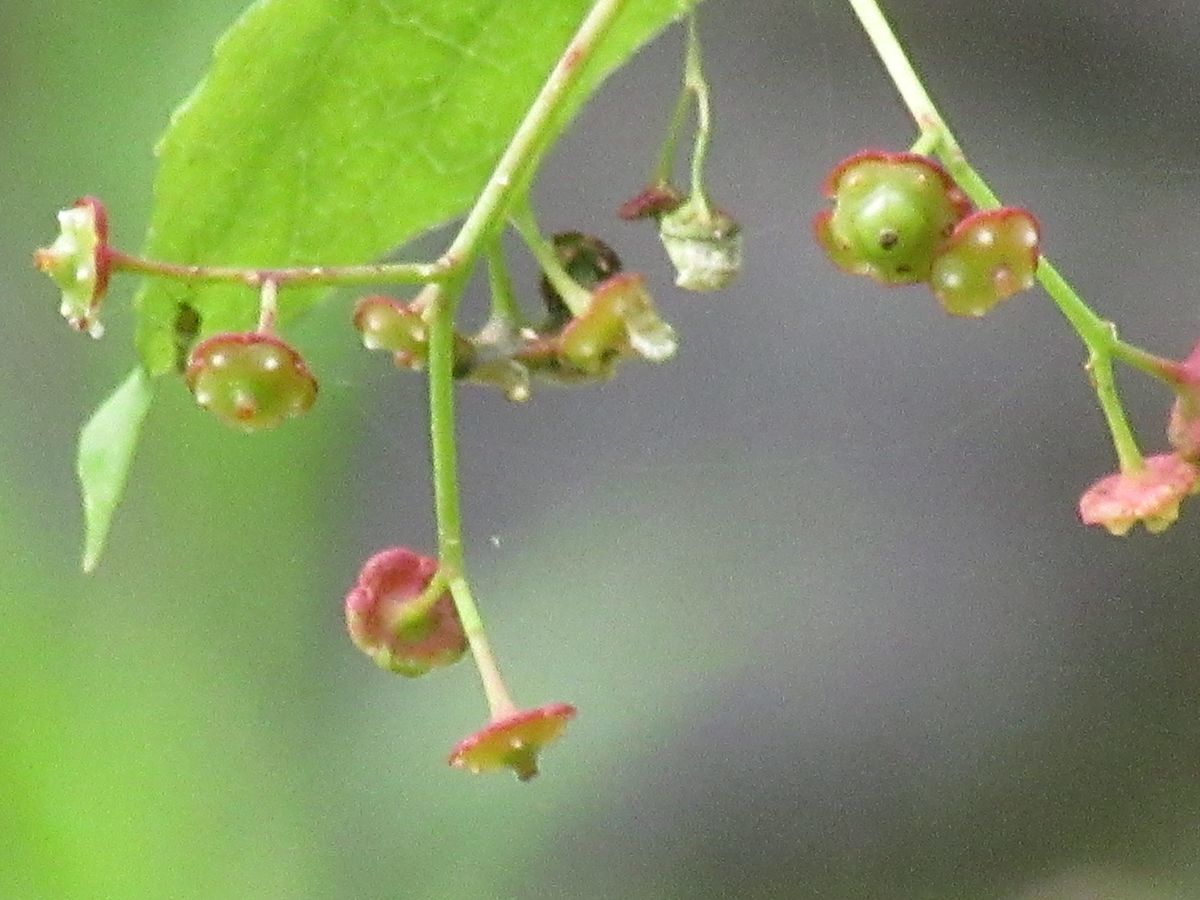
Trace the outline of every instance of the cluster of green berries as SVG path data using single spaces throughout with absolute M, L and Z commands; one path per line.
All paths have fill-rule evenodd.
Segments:
M 603 240 L 576 232 L 566 232 L 553 237 L 553 250 L 585 301 L 572 308 L 544 276 L 542 281 L 543 319 L 536 325 L 492 318 L 475 336 L 455 335 L 453 373 L 459 380 L 499 387 L 510 400 L 524 401 L 530 396 L 532 378 L 564 385 L 610 379 L 621 361 L 637 357 L 658 363 L 672 358 L 678 346 L 675 331 L 661 317 L 641 275 L 624 272 L 617 254 Z M 180 361 L 184 380 L 197 403 L 223 423 L 244 432 L 264 431 L 311 409 L 318 392 L 318 384 L 299 351 L 275 333 L 273 316 L 255 330 L 221 332 L 198 341 Z M 53 279 L 62 291 L 61 313 L 74 328 L 98 338 L 104 332 L 99 316 L 115 253 L 108 244 L 107 214 L 101 202 L 88 196 L 59 214 L 60 231 L 53 244 L 35 252 L 35 264 Z M 376 294 L 359 300 L 352 319 L 366 349 L 388 351 L 399 368 L 423 369 L 428 360 L 430 302 L 437 289 L 428 288 L 409 302 Z
M 583 307 L 574 314 L 560 294 L 545 279 L 541 288 L 546 311 L 542 322 L 535 326 L 492 319 L 473 337 L 455 334 L 454 375 L 463 381 L 498 386 L 511 401 L 523 401 L 529 398 L 531 381 L 535 377 L 551 383 L 570 384 L 609 379 L 621 361 L 637 357 L 653 362 L 667 361 L 677 350 L 675 331 L 660 316 L 641 275 L 622 272 L 619 257 L 601 240 L 572 231 L 554 236 L 553 245 L 560 262 L 587 297 Z M 420 369 L 427 363 L 429 306 L 421 296 L 408 303 L 384 296 L 372 296 L 359 301 L 353 320 L 367 349 L 390 351 L 397 367 Z
M 834 206 L 816 215 L 813 226 L 818 241 L 835 264 L 850 273 L 868 276 L 886 285 L 928 284 L 947 313 L 978 318 L 1004 299 L 1033 285 L 1041 249 L 1038 222 L 1025 210 L 1008 207 L 972 212 L 969 200 L 945 170 L 933 159 L 909 152 L 862 151 L 842 161 L 828 176 L 824 191 Z
M 1033 286 L 1040 258 L 1040 235 L 1037 220 L 1026 210 L 1008 207 L 976 211 L 950 175 L 935 160 L 910 152 L 861 151 L 840 162 L 827 177 L 824 193 L 834 204 L 814 217 L 815 237 L 833 262 L 848 273 L 867 276 L 885 285 L 927 284 L 948 314 L 973 317 L 983 316 L 999 302 Z M 1139 523 L 1152 533 L 1162 532 L 1178 518 L 1181 501 L 1200 490 L 1200 344 L 1182 363 L 1162 359 L 1163 377 L 1173 385 L 1176 395 L 1166 433 L 1174 451 L 1154 455 L 1099 479 L 1083 493 L 1077 510 L 1083 523 L 1102 526 L 1114 534 L 1124 535 Z M 658 202 L 649 196 L 643 202 Z

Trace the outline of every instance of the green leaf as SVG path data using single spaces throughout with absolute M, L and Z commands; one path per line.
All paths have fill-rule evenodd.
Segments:
M 114 511 L 121 497 L 136 447 L 138 436 L 153 397 L 152 383 L 146 372 L 138 365 L 98 409 L 81 431 L 78 451 L 77 472 L 82 488 L 86 529 L 83 565 L 85 573 L 94 570 L 102 551 Z
M 173 262 L 273 266 L 293 264 L 351 264 L 371 260 L 467 210 L 555 62 L 592 4 L 589 0 L 259 0 L 218 43 L 210 73 L 177 112 L 159 147 L 161 162 L 146 254 Z M 246 288 L 227 285 L 194 286 L 151 279 L 139 293 L 139 351 L 152 375 L 170 371 L 179 356 L 174 326 L 181 304 L 189 304 L 202 316 L 201 334 L 250 327 L 257 300 Z M 698 0 L 629 0 L 553 123 L 556 137 L 602 79 L 663 27 L 687 11 Z M 307 309 L 326 291 L 312 288 L 283 292 L 280 311 L 285 318 Z

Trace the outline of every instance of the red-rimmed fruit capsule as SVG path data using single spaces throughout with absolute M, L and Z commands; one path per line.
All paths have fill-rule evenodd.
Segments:
M 454 748 L 449 759 L 451 766 L 477 773 L 512 768 L 520 780 L 527 781 L 538 774 L 537 755 L 546 744 L 558 738 L 564 731 L 568 722 L 576 713 L 575 707 L 564 703 L 555 703 L 529 710 L 522 710 L 495 720 L 463 740 Z
M 827 176 L 825 194 L 834 201 L 834 209 L 820 212 L 814 220 L 815 236 L 833 262 L 848 272 L 869 276 L 882 283 L 895 285 L 918 283 L 928 278 L 938 247 L 970 209 L 969 201 L 941 166 L 930 158 L 908 152 L 863 151 L 844 160 Z
M 930 285 L 946 312 L 955 315 L 975 317 L 982 316 L 998 303 L 1018 292 L 1032 287 L 1040 255 L 1040 231 L 1036 219 L 1024 209 L 1006 207 L 976 212 L 961 221 L 939 251 L 934 261 L 930 275 Z
M 300 354 L 288 344 L 273 335 L 255 332 L 229 332 L 215 335 L 199 343 L 192 351 L 185 372 L 185 380 L 197 403 L 228 425 L 246 432 L 259 431 L 275 427 L 287 419 L 305 413 L 313 404 L 317 394 L 317 383 Z

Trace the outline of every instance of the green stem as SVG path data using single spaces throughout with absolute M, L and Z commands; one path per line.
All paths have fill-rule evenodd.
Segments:
M 919 155 L 929 155 L 935 152 L 940 142 L 940 136 L 935 130 L 926 130 L 921 132 L 919 138 L 910 146 L 910 152 Z
M 485 233 L 515 196 L 518 181 L 527 162 L 537 151 L 553 122 L 560 105 L 577 82 L 582 68 L 625 4 L 626 0 L 597 0 L 594 4 L 533 102 L 456 237 L 442 258 L 444 265 L 454 265 L 462 258 L 471 256 L 479 238 Z
M 685 62 L 685 87 L 695 97 L 697 106 L 697 124 L 691 163 L 691 200 L 704 220 L 711 220 L 712 214 L 703 185 L 703 173 L 711 136 L 711 111 L 709 86 L 704 76 L 696 15 L 694 11 L 688 16 L 687 35 L 687 48 Z
M 515 708 L 504 683 L 486 635 L 484 624 L 469 589 L 466 576 L 461 523 L 461 507 L 458 481 L 453 364 L 456 301 L 463 286 L 463 278 L 440 288 L 432 299 L 429 344 L 429 390 L 431 446 L 440 566 L 440 570 L 448 580 L 453 600 L 478 669 L 493 718 L 509 713 Z
M 466 579 L 458 578 L 450 581 L 450 589 L 483 686 L 492 721 L 508 717 L 518 710 L 508 690 L 489 642 L 478 610 Z
M 510 220 L 535 258 L 550 284 L 557 290 L 572 315 L 579 316 L 585 311 L 590 301 L 591 293 L 572 278 L 562 263 L 551 242 L 544 238 L 537 224 L 535 216 L 527 201 L 514 204 L 510 214 Z
M 1093 381 L 1097 397 L 1112 436 L 1121 471 L 1128 473 L 1139 471 L 1144 468 L 1144 461 L 1135 437 L 1125 415 L 1114 380 L 1111 355 L 1092 351 L 1087 367 Z
M 921 133 L 915 146 L 923 146 L 936 153 L 960 187 L 975 204 L 982 208 L 998 208 L 1001 204 L 999 198 L 968 162 L 956 138 L 927 91 L 876 0 L 848 0 Z M 1122 468 L 1140 468 L 1142 459 L 1112 377 L 1112 357 L 1149 363 L 1153 356 L 1119 341 L 1114 325 L 1096 314 L 1044 255 L 1037 268 L 1037 278 L 1089 350 L 1089 368 Z M 1163 368 L 1138 364 L 1141 368 L 1158 375 Z
M 420 595 L 404 605 L 402 614 L 394 626 L 396 633 L 402 637 L 415 627 L 422 630 L 428 630 L 428 615 L 444 593 L 448 585 L 448 576 L 445 567 L 440 566 Z
M 582 68 L 624 4 L 626 0 L 597 0 L 567 47 L 513 137 L 456 236 L 436 265 L 449 273 L 432 300 L 428 363 L 431 448 L 440 563 L 449 573 L 450 590 L 480 674 L 493 719 L 510 714 L 516 709 L 502 678 L 466 578 L 459 495 L 455 425 L 455 387 L 453 377 L 456 305 L 482 242 L 495 235 L 523 171 L 549 133 L 556 112 L 578 80 Z
M 467 584 L 461 523 L 461 507 L 457 471 L 457 454 L 455 420 L 455 388 L 453 379 L 454 323 L 456 302 L 464 281 L 460 279 L 439 289 L 431 304 L 429 347 L 429 390 L 431 446 L 440 566 L 448 581 L 454 602 L 482 681 L 493 719 L 511 713 L 515 708 L 504 682 L 487 638 L 484 624 Z
M 501 240 L 497 236 L 489 242 L 487 248 L 488 275 L 491 301 L 491 319 L 504 325 L 509 331 L 521 328 L 526 322 L 517 302 L 512 282 L 504 255 Z
M 178 264 L 146 259 L 110 249 L 108 256 L 112 270 L 135 273 L 147 276 L 199 283 L 229 283 L 258 287 L 269 281 L 281 286 L 318 285 L 338 286 L 436 282 L 452 277 L 461 267 L 442 261 L 431 263 L 374 264 L 343 266 L 317 266 L 270 268 L 256 268 Z
M 273 331 L 276 323 L 278 312 L 278 284 L 272 280 L 264 280 L 260 289 L 260 308 L 257 329 L 260 334 L 267 334 Z
M 428 362 L 431 450 L 440 562 L 457 576 L 463 569 L 463 550 L 461 534 L 461 513 L 457 472 L 457 452 L 455 428 L 455 394 L 453 371 L 455 328 L 454 318 L 457 295 L 464 283 L 460 280 L 438 288 L 428 308 L 429 334 L 429 358 Z
M 1177 361 L 1165 358 L 1125 342 L 1118 338 L 1111 349 L 1113 357 L 1173 387 L 1180 387 L 1188 382 L 1182 365 Z

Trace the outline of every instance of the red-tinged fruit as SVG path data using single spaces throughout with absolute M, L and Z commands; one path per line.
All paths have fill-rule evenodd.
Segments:
M 603 377 L 610 373 L 615 362 L 622 357 L 637 355 L 652 362 L 663 362 L 674 356 L 678 341 L 672 327 L 660 318 L 640 274 L 628 273 L 609 278 L 594 289 L 586 309 L 565 327 L 558 339 L 558 351 L 563 361 L 585 374 Z
M 941 166 L 930 158 L 907 152 L 864 151 L 843 160 L 827 177 L 825 195 L 834 201 L 834 209 L 820 212 L 814 219 L 815 238 L 836 265 L 853 274 L 865 275 L 890 286 L 927 281 L 939 246 L 970 209 L 969 201 Z
M 1079 515 L 1084 524 L 1104 526 L 1113 535 L 1126 535 L 1136 523 L 1141 522 L 1150 533 L 1161 533 L 1177 520 L 1181 501 L 1200 487 L 1200 470 L 1176 454 L 1162 454 L 1145 458 L 1143 467 L 1136 471 L 1113 473 L 1099 480 L 1086 490 L 1079 502 Z
M 1000 301 L 1033 286 L 1040 255 L 1040 230 L 1037 220 L 1026 210 L 1007 207 L 976 212 L 962 220 L 937 253 L 930 275 L 930 286 L 947 313 L 960 316 L 981 317 Z
M 382 294 L 361 298 L 355 306 L 353 317 L 354 326 L 360 333 L 364 347 L 369 350 L 384 350 L 392 353 L 395 364 L 400 368 L 422 369 L 428 360 L 429 328 L 424 316 L 424 307 L 416 303 L 405 303 Z M 471 363 L 472 347 L 468 338 L 455 334 L 455 373 L 458 377 Z
M 102 337 L 104 329 L 98 317 L 101 302 L 106 291 L 110 273 L 111 259 L 108 243 L 107 213 L 102 203 L 94 197 L 83 197 L 70 208 L 58 213 L 59 233 L 52 244 L 35 252 L 34 261 L 37 268 L 51 278 L 63 293 L 60 312 L 72 327 L 95 338 Z
M 375 554 L 363 565 L 355 585 L 346 596 L 344 605 L 347 630 L 354 644 L 382 668 L 409 677 L 421 676 L 434 668 L 450 665 L 461 658 L 469 645 L 449 591 L 428 590 L 438 570 L 437 560 L 401 547 L 394 547 Z
M 463 740 L 454 748 L 449 758 L 450 766 L 478 773 L 510 768 L 515 771 L 519 780 L 526 781 L 538 774 L 537 755 L 545 745 L 558 738 L 576 713 L 575 707 L 560 702 L 528 710 L 521 710 L 494 721 Z
M 288 419 L 302 414 L 312 407 L 317 395 L 317 383 L 298 351 L 274 335 L 256 332 L 233 332 L 214 335 L 198 344 L 191 352 L 185 372 L 185 380 L 197 403 L 227 425 L 246 432 L 260 431 L 276 427 Z

